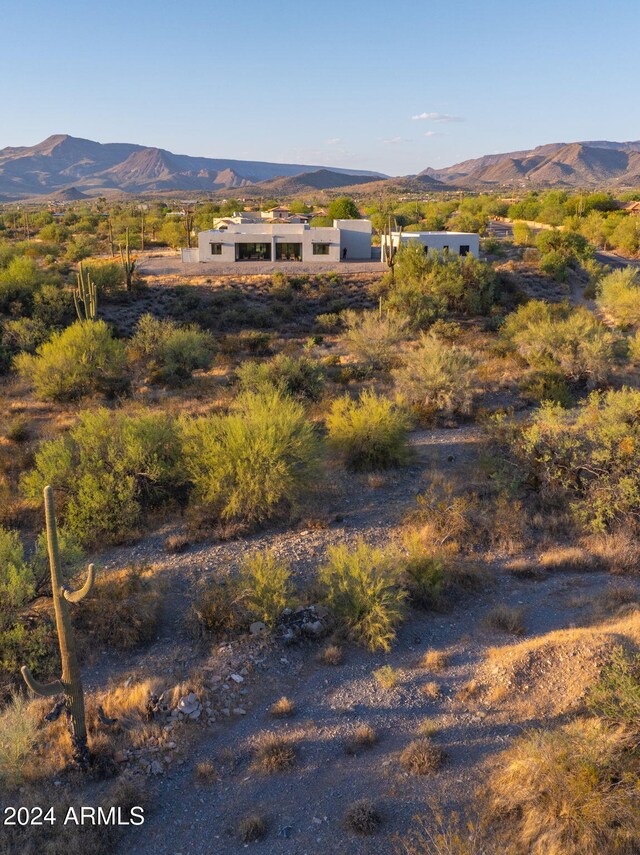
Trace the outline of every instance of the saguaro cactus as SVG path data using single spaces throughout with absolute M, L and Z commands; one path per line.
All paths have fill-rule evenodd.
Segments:
M 59 549 L 53 491 L 50 486 L 45 486 L 44 495 L 47 541 L 56 624 L 62 664 L 62 675 L 60 679 L 46 685 L 35 680 L 26 666 L 21 667 L 21 672 L 27 685 L 35 694 L 46 697 L 64 694 L 64 703 L 69 721 L 75 761 L 84 769 L 88 764 L 89 756 L 88 752 L 83 690 L 69 611 L 68 603 L 76 603 L 83 599 L 92 589 L 95 575 L 94 564 L 89 565 L 87 578 L 83 587 L 76 591 L 70 591 L 63 580 Z
M 82 264 L 80 263 L 77 275 L 77 284 L 73 295 L 75 308 L 79 320 L 96 320 L 97 316 L 97 288 L 89 273 L 85 271 Z
M 119 247 L 121 262 L 124 274 L 126 290 L 131 290 L 136 263 L 136 259 L 131 257 L 129 237 L 129 228 L 127 227 L 125 231 L 125 243 L 124 248 L 121 243 Z
M 381 249 L 382 261 L 386 263 L 391 275 L 391 281 L 394 281 L 396 255 L 401 245 L 402 227 L 398 228 L 398 247 L 394 249 L 393 242 L 393 235 L 391 221 L 391 216 L 388 217 L 388 230 L 385 225 L 382 236 L 382 244 Z

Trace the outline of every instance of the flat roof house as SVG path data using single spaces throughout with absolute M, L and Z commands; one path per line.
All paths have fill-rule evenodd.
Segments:
M 470 255 L 479 258 L 479 234 L 473 233 L 449 232 L 445 231 L 431 232 L 396 232 L 391 232 L 391 243 L 395 251 L 401 244 L 405 245 L 411 242 L 423 244 L 425 252 L 438 252 L 462 256 Z M 382 241 L 382 260 L 386 259 L 389 249 L 389 235 L 384 235 Z
M 338 262 L 344 260 L 360 260 L 369 261 L 371 257 L 371 237 L 372 229 L 370 220 L 355 220 L 333 220 L 333 227 L 311 227 L 305 223 L 227 223 L 225 228 L 208 230 L 198 233 L 198 249 L 182 250 L 182 261 L 211 264 L 248 261 L 271 262 Z

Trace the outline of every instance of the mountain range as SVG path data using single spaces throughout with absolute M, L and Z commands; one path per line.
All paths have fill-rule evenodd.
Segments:
M 243 194 L 259 197 L 310 194 L 326 191 L 352 192 L 361 195 L 382 193 L 431 192 L 461 188 L 488 190 L 513 187 L 607 187 L 612 189 L 640 185 L 640 140 L 625 142 L 598 141 L 547 144 L 529 150 L 487 155 L 440 169 L 428 168 L 415 175 L 392 178 L 372 171 L 320 166 L 198 157 L 174 154 L 164 149 L 124 143 L 104 144 L 67 135 L 54 135 L 34 146 L 7 147 L 0 150 L 0 202 L 47 196 L 67 201 L 102 195 L 131 194 L 213 193 L 220 196 L 242 188 Z
M 100 143 L 67 135 L 54 135 L 34 146 L 7 147 L 0 150 L 0 199 L 8 200 L 53 194 L 78 198 L 119 193 L 139 194 L 183 191 L 208 192 L 238 188 L 279 177 L 293 176 L 324 169 L 320 166 L 198 157 L 174 154 L 164 149 L 124 143 Z M 369 180 L 384 177 L 381 173 L 354 169 L 332 168 L 331 173 L 348 176 L 348 184 L 357 176 L 366 176 Z
M 556 143 L 539 146 L 530 150 L 488 155 L 459 163 L 443 169 L 425 169 L 419 176 L 427 175 L 447 185 L 482 187 L 511 186 L 557 187 L 622 186 L 640 185 L 640 141 L 623 142 L 599 141 L 570 143 Z

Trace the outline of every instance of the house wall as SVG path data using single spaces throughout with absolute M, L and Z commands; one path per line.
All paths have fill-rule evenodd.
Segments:
M 420 232 L 392 233 L 392 241 L 394 248 L 398 247 L 400 239 L 403 245 L 413 241 L 417 242 L 427 247 L 427 251 L 443 251 L 447 246 L 451 255 L 459 255 L 461 246 L 469 246 L 469 254 L 479 258 L 479 235 L 475 233 L 464 233 L 440 231 L 441 232 Z M 388 245 L 388 237 L 383 236 L 383 258 L 384 250 Z
M 343 249 L 347 249 L 347 260 L 371 260 L 371 223 L 366 220 L 336 220 L 333 227 L 311 227 L 302 223 L 281 224 L 253 223 L 229 223 L 225 229 L 213 229 L 198 233 L 198 260 L 202 263 L 218 263 L 235 262 L 235 244 L 240 243 L 271 243 L 271 261 L 276 261 L 276 244 L 281 243 L 302 243 L 302 262 L 332 263 L 341 261 Z M 312 246 L 317 243 L 329 243 L 329 254 L 314 255 Z M 221 255 L 211 255 L 211 243 L 221 244 Z

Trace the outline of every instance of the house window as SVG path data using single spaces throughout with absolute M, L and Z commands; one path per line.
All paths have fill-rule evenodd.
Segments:
M 290 243 L 276 243 L 276 260 L 283 261 L 287 260 L 294 261 L 301 261 L 302 257 L 302 243 Z
M 442 249 L 443 254 L 444 256 L 448 256 L 449 254 L 449 247 L 448 245 L 444 245 Z
M 210 243 L 211 251 L 211 255 L 218 256 L 222 255 L 222 244 L 220 243 Z
M 313 243 L 313 255 L 329 255 L 330 251 L 330 243 Z
M 235 244 L 235 255 L 236 261 L 248 260 L 249 261 L 271 261 L 271 243 L 247 243 L 241 242 Z
M 466 256 L 469 254 L 470 250 L 470 246 L 468 245 L 461 245 L 459 251 L 459 255 L 462 256 Z

